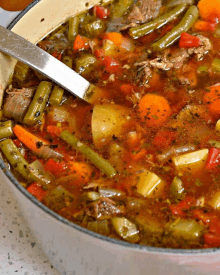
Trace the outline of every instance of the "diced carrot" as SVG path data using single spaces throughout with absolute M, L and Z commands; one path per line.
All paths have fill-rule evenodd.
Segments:
M 76 177 L 76 181 L 72 182 L 72 184 L 79 183 L 87 183 L 89 180 L 92 174 L 92 170 L 93 171 L 90 165 L 85 163 L 77 162 L 72 162 L 68 164 L 69 168 L 72 174 L 73 173 L 74 173 Z
M 216 115 L 219 115 L 220 113 L 220 85 L 216 85 L 208 88 L 210 90 L 205 94 L 204 99 L 205 103 L 206 103 L 208 108 L 210 112 Z
M 27 191 L 31 193 L 34 196 L 40 201 L 42 201 L 45 196 L 47 192 L 44 190 L 43 189 L 38 183 L 32 183 L 27 189 Z
M 46 163 L 45 165 L 45 169 L 50 172 L 56 176 L 57 176 L 66 172 L 68 168 L 68 165 L 63 161 L 59 162 L 53 159 L 49 159 Z
M 172 144 L 172 143 L 176 138 L 176 133 L 174 132 L 163 130 L 159 130 L 156 134 L 153 141 L 153 145 L 158 148 L 164 148 L 162 149 L 166 148 Z
M 140 100 L 139 104 L 139 108 L 141 120 L 144 122 L 146 122 L 147 126 L 152 127 L 158 127 L 164 124 L 168 119 L 171 114 L 171 109 L 169 104 L 167 100 L 162 96 L 154 94 L 147 94 Z
M 220 245 L 220 235 L 216 235 L 211 233 L 205 233 L 204 236 L 204 241 L 205 245 L 207 245 L 209 247 L 219 247 Z
M 48 125 L 47 128 L 47 132 L 51 134 L 51 135 L 55 137 L 60 135 L 62 131 L 63 130 L 59 127 L 51 125 Z
M 214 32 L 216 28 L 217 24 L 212 22 L 202 21 L 204 20 L 199 20 L 194 24 L 193 29 L 196 31 L 207 31 Z
M 77 35 L 74 42 L 73 47 L 74 50 L 76 51 L 89 49 L 90 48 L 89 43 L 89 39 L 83 36 L 79 35 Z
M 104 34 L 103 38 L 104 40 L 108 40 L 112 41 L 115 45 L 120 46 L 121 46 L 123 39 L 123 35 L 121 33 L 115 32 L 109 32 L 105 34 Z
M 42 146 L 47 144 L 49 143 L 41 138 L 40 138 L 28 131 L 23 127 L 19 125 L 16 125 L 13 129 L 14 134 L 18 137 L 17 138 L 31 150 L 35 152 L 39 152 Z
M 198 6 L 200 13 L 201 18 L 205 20 L 206 21 L 214 22 L 218 22 L 220 19 L 220 0 L 200 0 L 198 4 Z

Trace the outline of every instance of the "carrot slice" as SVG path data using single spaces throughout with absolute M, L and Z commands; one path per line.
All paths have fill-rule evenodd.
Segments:
M 200 0 L 198 4 L 198 6 L 200 13 L 201 18 L 207 21 L 214 22 L 218 22 L 216 21 L 220 20 L 220 1 L 218 0 Z
M 89 43 L 89 39 L 83 36 L 79 35 L 77 35 L 74 42 L 73 47 L 74 50 L 76 51 L 88 49 L 90 48 Z
M 46 145 L 49 144 L 48 142 L 36 136 L 28 131 L 23 127 L 19 125 L 16 125 L 13 129 L 14 134 L 18 137 L 17 138 L 31 150 L 38 153 L 39 152 L 40 152 L 42 145 Z
M 220 113 L 220 85 L 216 85 L 216 86 L 209 87 L 209 91 L 205 94 L 204 99 L 205 103 L 206 103 L 209 110 L 212 114 L 219 115 Z
M 171 114 L 171 109 L 167 100 L 162 96 L 154 94 L 147 94 L 140 100 L 139 104 L 139 108 L 141 120 L 144 122 L 146 122 L 147 126 L 152 127 L 157 127 L 163 125 L 168 119 Z
M 121 33 L 115 32 L 109 32 L 104 35 L 104 39 L 112 41 L 115 45 L 120 46 L 121 46 L 123 39 L 123 35 Z

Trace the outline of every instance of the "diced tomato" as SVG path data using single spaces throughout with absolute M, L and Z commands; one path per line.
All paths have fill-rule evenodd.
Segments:
M 188 210 L 189 210 L 191 206 L 195 205 L 195 201 L 194 199 L 190 197 L 186 197 L 185 199 L 181 201 L 176 205 L 170 205 L 170 209 L 172 214 L 174 215 L 178 215 L 179 216 L 184 217 L 186 213 L 183 211 Z
M 204 241 L 205 245 L 207 245 L 209 247 L 219 247 L 220 245 L 220 235 L 216 235 L 211 233 L 207 233 L 205 234 L 204 235 Z
M 181 35 L 179 43 L 179 47 L 182 48 L 188 48 L 197 47 L 199 46 L 201 42 L 199 38 L 195 36 L 193 36 L 185 32 L 184 31 Z
M 211 22 L 204 21 L 202 20 L 198 20 L 194 25 L 193 27 L 195 31 L 207 31 L 214 32 L 216 28 L 217 24 L 215 21 L 215 23 Z
M 62 54 L 63 53 L 60 53 L 56 51 L 54 52 L 53 52 L 50 54 L 59 60 L 61 60 Z
M 211 213 L 204 213 L 204 211 L 200 209 L 195 209 L 193 212 L 193 217 L 198 220 L 200 220 L 205 224 L 209 224 L 212 219 L 216 218 L 217 217 L 213 214 Z
M 27 189 L 28 193 L 29 192 L 34 196 L 40 201 L 42 201 L 45 196 L 47 192 L 43 190 L 43 189 L 38 183 L 34 183 L 30 185 Z
M 134 92 L 135 86 L 131 84 L 127 83 L 126 84 L 122 84 L 120 87 L 120 91 L 121 90 L 123 94 L 128 95 L 132 95 Z
M 104 19 L 108 18 L 109 14 L 110 16 L 110 12 L 109 8 L 101 6 L 94 6 L 93 11 L 93 13 L 95 17 L 100 19 Z
M 104 60 L 105 52 L 103 49 L 96 49 L 94 52 L 95 57 L 100 61 L 103 61 Z
M 153 145 L 157 147 L 158 148 L 166 148 L 171 145 L 174 140 L 176 139 L 176 133 L 174 132 L 172 132 L 164 130 L 159 130 L 156 134 L 154 139 L 153 141 Z
M 116 60 L 113 58 L 109 56 L 105 56 L 104 59 L 104 64 L 107 72 L 110 73 L 115 73 L 119 70 L 120 66 L 120 63 Z
M 129 150 L 134 150 L 140 146 L 141 142 L 142 134 L 135 132 L 129 132 L 127 135 L 125 143 L 126 148 Z
M 56 126 L 50 125 L 48 125 L 47 128 L 47 132 L 51 134 L 51 135 L 55 137 L 60 135 L 62 131 L 62 129 Z
M 83 36 L 79 35 L 77 35 L 74 42 L 73 47 L 74 50 L 76 51 L 85 50 L 90 48 L 89 43 L 89 39 Z
M 24 145 L 22 143 L 19 139 L 15 139 L 14 141 L 13 139 L 14 144 L 19 148 L 20 148 Z
M 65 172 L 68 168 L 67 163 L 63 161 L 59 162 L 54 160 L 55 159 L 49 159 L 46 163 L 45 165 L 45 169 L 53 174 L 58 176 L 59 175 Z
M 220 165 L 220 149 L 215 148 L 211 148 L 209 151 L 208 159 L 207 160 L 206 169 L 210 170 L 214 168 L 219 165 Z
M 209 229 L 210 232 L 214 234 L 220 235 L 220 219 L 217 217 L 213 217 L 215 218 L 211 219 Z

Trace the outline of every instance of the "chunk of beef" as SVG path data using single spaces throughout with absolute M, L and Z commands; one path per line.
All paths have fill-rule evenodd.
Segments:
M 142 84 L 145 86 L 148 82 L 152 75 L 152 69 L 150 67 L 149 61 L 142 61 L 144 62 L 139 62 L 134 64 L 135 67 L 137 67 L 137 72 L 136 79 L 137 83 Z
M 94 218 L 103 220 L 104 219 L 109 219 L 114 215 L 121 214 L 125 214 L 125 207 L 119 203 L 117 201 L 117 203 L 112 200 L 108 198 L 103 197 L 96 201 L 89 204 L 88 205 L 86 209 L 86 214 Z
M 199 47 L 195 47 L 188 49 L 189 56 L 190 55 L 195 54 L 197 59 L 197 60 L 201 60 L 202 59 L 204 55 L 208 53 L 208 51 L 212 49 L 212 46 L 210 40 L 206 37 L 205 37 L 202 35 L 197 35 L 197 36 L 200 40 L 201 41 L 201 45 Z
M 35 89 L 31 88 L 26 88 L 18 89 L 12 88 L 14 89 L 8 89 L 6 92 L 8 95 L 5 101 L 3 108 L 3 112 L 5 116 L 9 118 L 13 118 L 16 121 L 22 122 L 25 114 L 30 103 Z
M 155 18 L 159 13 L 159 11 L 162 5 L 162 1 L 160 0 L 138 0 L 135 5 L 134 5 L 132 10 L 128 16 L 128 19 L 129 23 L 144 23 Z

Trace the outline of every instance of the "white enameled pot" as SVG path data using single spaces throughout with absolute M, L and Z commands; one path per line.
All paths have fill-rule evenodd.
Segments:
M 76 275 L 170 275 L 174 274 L 183 275 L 216 275 L 220 273 L 220 249 L 192 250 L 163 249 L 159 248 L 146 247 L 111 239 L 89 231 L 74 224 L 66 220 L 50 210 L 34 198 L 23 188 L 6 168 L 2 160 L 0 160 L 0 165 L 2 169 L 0 173 L 0 180 L 4 180 L 10 185 L 14 195 L 20 204 L 20 210 L 27 221 L 28 225 L 36 239 L 41 245 L 46 255 L 48 256 L 55 268 L 59 270 L 61 274 Z M 54 28 L 74 15 L 97 3 L 97 0 L 90 1 L 86 0 L 34 0 L 14 21 L 9 27 L 15 32 L 32 42 L 36 43 Z M 12 74 L 16 61 L 0 53 L 0 103 L 2 102 L 3 92 Z

